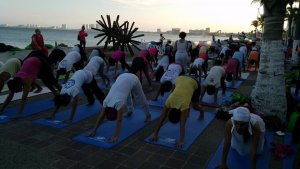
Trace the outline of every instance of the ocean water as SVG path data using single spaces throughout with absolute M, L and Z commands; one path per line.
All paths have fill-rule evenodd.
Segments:
M 5 43 L 3 44 L 15 46 L 20 48 L 24 48 L 31 43 L 31 37 L 34 33 L 34 28 L 20 28 L 4 27 L 0 27 L 0 43 Z M 41 32 L 44 38 L 45 43 L 50 44 L 54 46 L 56 41 L 58 44 L 63 43 L 69 46 L 73 46 L 78 44 L 77 38 L 77 34 L 79 30 L 68 30 L 46 29 L 41 29 Z M 137 32 L 133 36 L 144 34 L 144 36 L 137 38 L 133 39 L 142 42 L 159 41 L 160 35 L 159 33 L 150 32 L 144 33 Z M 102 37 L 96 38 L 93 37 L 102 32 L 99 31 L 91 30 L 87 30 L 88 35 L 87 40 L 87 46 L 96 46 Z M 192 41 L 196 43 L 200 41 L 209 41 L 213 38 L 208 35 L 191 35 L 187 34 L 186 40 Z M 178 35 L 174 34 L 162 34 L 167 39 L 169 39 L 174 42 L 175 40 L 179 39 Z M 229 38 L 227 37 L 220 37 L 216 36 L 216 39 L 224 40 Z M 104 42 L 98 45 L 104 45 Z

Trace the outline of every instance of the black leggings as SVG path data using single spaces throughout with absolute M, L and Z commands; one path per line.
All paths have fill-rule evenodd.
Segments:
M 103 102 L 105 98 L 105 95 L 104 94 L 97 84 L 96 80 L 95 79 L 94 77 L 92 81 L 92 82 L 88 84 L 84 84 L 82 85 L 82 89 L 84 93 L 87 98 L 89 103 L 91 103 L 91 104 L 95 102 L 95 100 L 93 96 L 94 94 L 96 97 L 103 106 Z

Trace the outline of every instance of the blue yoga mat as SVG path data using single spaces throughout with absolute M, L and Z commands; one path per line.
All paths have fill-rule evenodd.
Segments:
M 149 105 L 151 106 L 163 108 L 165 104 L 166 101 L 171 93 L 172 92 L 167 92 L 169 93 L 165 93 L 164 96 L 160 97 L 162 96 L 159 96 L 157 101 L 151 101 L 153 100 L 148 101 Z
M 185 133 L 184 144 L 182 148 L 176 148 L 175 146 L 176 140 L 179 140 L 180 136 L 180 126 L 178 122 L 178 124 L 174 124 L 169 122 L 165 123 L 161 128 L 159 132 L 159 140 L 155 142 L 150 142 L 149 139 L 153 136 L 151 135 L 144 140 L 145 141 L 149 143 L 150 143 L 163 146 L 181 151 L 187 151 L 189 148 L 197 138 L 211 122 L 215 117 L 216 113 L 212 112 L 205 112 L 204 119 L 205 120 L 198 120 L 198 119 L 200 112 L 193 109 L 189 109 L 191 110 L 190 115 L 186 122 Z
M 42 100 L 30 102 L 27 102 L 25 105 L 24 110 L 20 116 L 20 118 L 29 116 L 46 110 L 50 109 L 54 107 L 54 103 L 53 100 L 49 99 L 44 99 Z M 19 107 L 17 104 L 15 107 L 7 108 L 4 112 L 4 114 L 1 114 L 0 117 L 0 123 L 4 123 L 12 121 L 13 120 L 9 117 L 11 116 L 18 112 L 19 108 Z
M 230 149 L 227 158 L 227 164 L 230 169 L 250 169 L 251 158 L 249 154 L 244 156 L 239 155 L 237 151 L 231 148 Z M 273 139 L 273 133 L 269 132 L 266 133 L 267 144 L 265 145 L 263 153 L 259 155 L 257 155 L 257 163 L 256 165 L 257 169 L 268 169 L 269 167 L 269 163 L 271 158 L 271 154 L 270 147 L 271 147 L 270 143 Z M 223 140 L 219 146 L 215 154 L 208 164 L 207 169 L 214 169 L 218 166 L 220 165 L 222 156 L 224 140 Z
M 225 81 L 227 89 L 228 88 L 236 89 L 244 82 L 241 80 L 235 80 L 233 85 L 232 86 L 232 82 Z
M 34 121 L 35 124 L 37 124 L 60 129 L 71 125 L 75 123 L 79 122 L 91 116 L 98 114 L 100 111 L 102 106 L 101 105 L 97 100 L 93 105 L 83 105 L 77 106 L 77 110 L 76 110 L 74 118 L 72 122 L 70 123 L 64 123 L 63 121 L 69 118 L 69 116 L 71 113 L 71 109 L 68 109 L 57 113 L 54 119 L 50 120 L 44 119 L 45 118 L 39 119 Z
M 107 121 L 101 125 L 98 129 L 95 137 L 85 137 L 86 132 L 83 133 L 73 138 L 73 140 L 84 143 L 93 145 L 99 147 L 108 149 L 113 147 L 120 143 L 144 127 L 148 124 L 150 123 L 144 123 L 145 115 L 143 111 L 143 110 L 139 108 L 135 108 L 133 113 L 130 117 L 126 118 L 124 117 L 122 121 L 122 126 L 119 137 L 117 141 L 113 143 L 109 143 L 108 141 L 109 137 L 113 136 L 115 129 L 116 125 L 116 121 Z M 160 111 L 150 109 L 150 112 L 152 116 L 152 121 L 156 119 L 160 116 Z
M 283 161 L 282 166 L 283 164 L 283 169 L 292 169 L 293 167 L 293 163 L 296 153 L 297 149 L 297 145 L 293 144 L 292 143 L 292 137 L 291 133 L 286 133 L 285 136 L 284 140 L 284 144 L 290 145 L 291 146 L 293 150 L 293 154 L 287 156 Z
M 298 96 L 293 95 L 295 94 L 295 88 L 291 88 L 291 94 L 294 100 L 300 101 L 300 92 L 299 90 Z
M 201 104 L 205 106 L 209 106 L 216 107 L 213 103 L 214 103 L 214 95 L 208 95 L 206 92 L 205 95 L 203 97 Z M 217 99 L 217 107 L 222 105 L 222 92 L 219 88 Z M 232 91 L 230 91 L 226 90 L 224 98 L 225 100 L 223 101 L 228 101 L 232 100 L 231 97 Z

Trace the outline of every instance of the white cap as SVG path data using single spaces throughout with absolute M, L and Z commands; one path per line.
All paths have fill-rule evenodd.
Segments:
M 248 108 L 244 107 L 239 107 L 235 109 L 229 111 L 230 114 L 233 114 L 233 120 L 237 121 L 248 122 L 250 121 L 250 112 Z

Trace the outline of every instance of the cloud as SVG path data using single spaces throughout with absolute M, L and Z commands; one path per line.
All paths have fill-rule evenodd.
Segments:
M 146 6 L 159 4 L 162 1 L 160 0 L 113 0 L 113 1 L 124 4 L 130 6 L 142 6 L 146 5 Z

